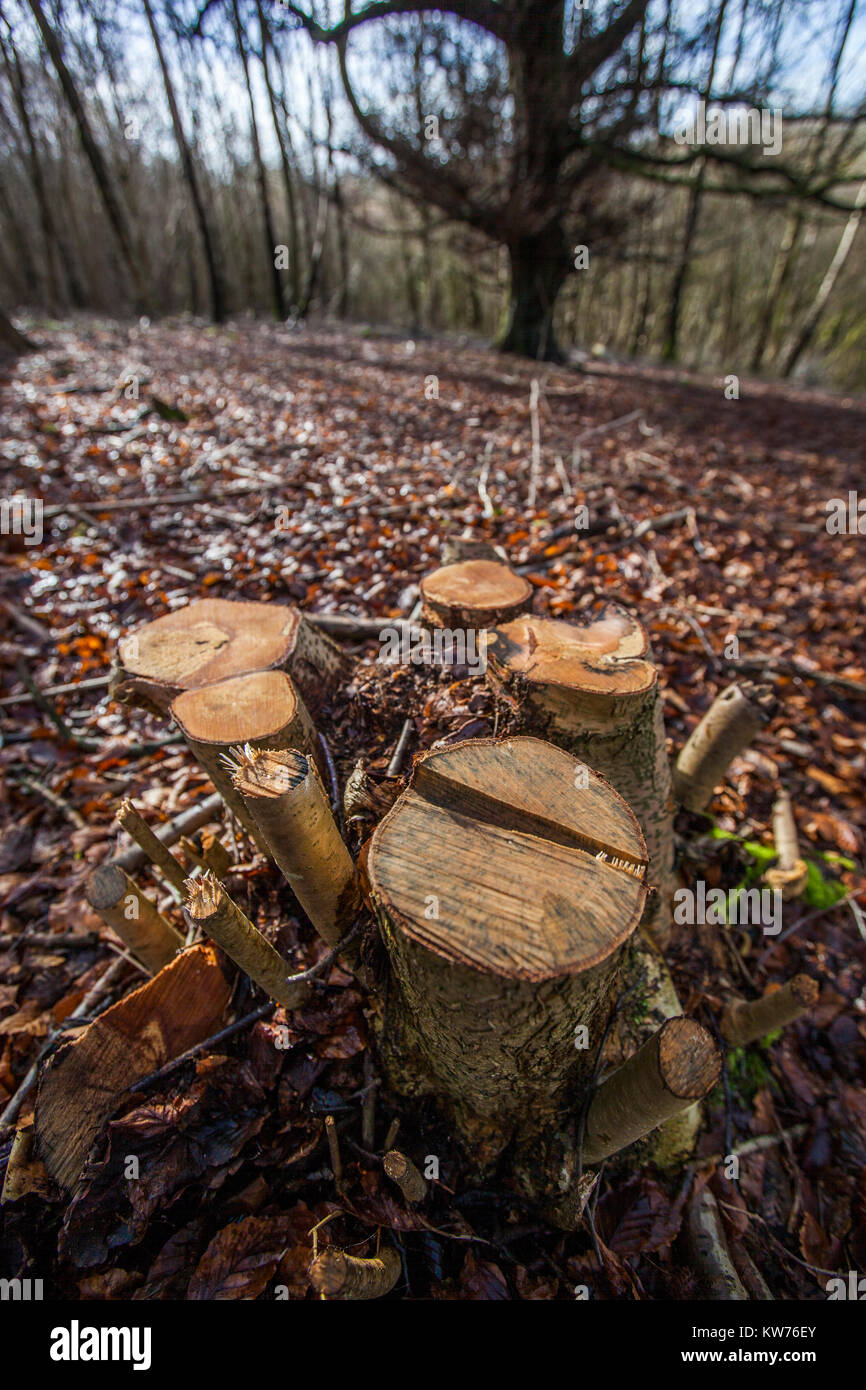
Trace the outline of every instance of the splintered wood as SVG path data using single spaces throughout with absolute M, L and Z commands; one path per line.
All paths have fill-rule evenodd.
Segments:
M 267 747 L 274 749 L 296 747 L 313 752 L 317 742 L 311 719 L 290 677 L 283 672 L 273 670 L 244 675 L 183 693 L 172 702 L 171 712 L 195 757 L 206 771 L 235 816 L 254 838 L 262 852 L 268 853 L 267 845 L 234 786 L 223 757 L 235 744 L 247 744 L 255 748 Z
M 36 1103 L 35 1130 L 36 1151 L 50 1175 L 68 1190 L 76 1184 L 93 1143 L 102 1126 L 129 1087 L 219 1030 L 232 992 L 212 946 L 202 945 L 185 950 L 151 980 L 103 1012 L 81 1035 L 50 1058 L 41 1075 Z
M 585 1023 L 592 1032 L 608 1014 L 621 948 L 638 925 L 645 902 L 646 853 L 642 835 L 630 808 L 600 777 L 576 778 L 581 765 L 563 751 L 533 738 L 476 740 L 423 756 L 415 765 L 411 782 L 374 834 L 367 864 L 370 888 L 394 972 L 384 1044 L 393 1074 L 406 1088 L 437 1093 L 454 1115 L 459 1130 L 492 1156 L 518 1127 L 534 1128 L 554 1114 L 589 1056 L 575 1047 L 575 1025 Z M 420 1074 L 406 1062 L 421 1058 Z
M 320 936 L 332 947 L 337 945 L 355 917 L 361 902 L 355 867 L 337 827 L 313 761 L 298 750 L 257 750 L 248 745 L 233 749 L 227 764 L 233 769 L 233 783 L 268 850 L 283 873 Z

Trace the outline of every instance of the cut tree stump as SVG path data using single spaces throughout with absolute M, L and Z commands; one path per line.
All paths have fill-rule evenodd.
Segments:
M 673 799 L 657 670 L 647 658 L 647 635 L 641 624 L 619 605 L 609 604 L 596 616 L 582 624 L 529 616 L 520 617 L 488 634 L 487 679 L 511 728 L 540 735 L 568 751 L 610 782 L 635 812 L 645 838 L 649 859 L 648 885 L 657 891 L 649 904 L 643 925 L 660 947 L 667 945 L 671 926 L 671 901 L 674 884 Z
M 204 944 L 184 951 L 152 979 L 106 1010 L 73 1041 L 52 1056 L 41 1073 L 35 1111 L 35 1149 L 51 1177 L 69 1190 L 75 1186 L 98 1133 L 129 1087 L 220 1029 L 232 991 L 218 961 L 216 949 Z
M 575 779 L 581 765 L 562 750 L 535 738 L 472 740 L 424 755 L 415 764 L 410 784 L 375 831 L 366 862 L 370 893 L 393 969 L 382 1037 L 383 1057 L 395 1090 L 436 1096 L 479 1169 L 490 1165 L 514 1137 L 546 1129 L 570 1109 L 579 1083 L 587 1079 L 614 997 L 624 947 L 640 920 L 646 896 L 645 844 L 635 817 L 621 797 L 593 772 L 584 786 Z
M 345 658 L 336 645 L 294 608 L 276 604 L 216 599 L 195 600 L 184 607 L 137 628 L 120 641 L 118 651 L 120 668 L 112 687 L 114 698 L 165 713 L 179 694 L 242 675 L 265 670 L 282 670 L 292 677 L 306 704 L 315 712 L 334 691 L 345 672 Z
M 293 747 L 321 756 L 310 716 L 290 677 L 283 671 L 269 670 L 232 678 L 219 683 L 183 692 L 171 704 L 171 713 L 195 757 L 208 774 L 231 811 L 251 835 L 263 853 L 268 854 L 268 847 L 235 787 L 225 760 L 232 746 L 249 744 L 253 748 L 283 749 Z
M 531 607 L 533 591 L 530 584 L 504 564 L 484 559 L 448 565 L 436 570 L 421 581 L 422 621 L 432 626 L 450 629 L 484 629 L 509 620 Z

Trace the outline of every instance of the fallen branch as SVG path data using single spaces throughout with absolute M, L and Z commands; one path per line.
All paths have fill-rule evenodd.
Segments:
M 386 1247 L 373 1259 L 363 1259 L 347 1255 L 342 1251 L 330 1247 L 316 1258 L 310 1266 L 310 1277 L 313 1288 L 325 1299 L 340 1301 L 368 1300 L 384 1296 L 394 1287 L 402 1271 L 402 1263 L 398 1252 L 392 1247 Z

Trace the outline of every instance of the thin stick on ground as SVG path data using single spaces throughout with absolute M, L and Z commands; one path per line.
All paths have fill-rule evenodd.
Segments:
M 339 1191 L 342 1186 L 342 1165 L 338 1133 L 333 1115 L 327 1115 L 325 1121 L 325 1127 L 335 1185 Z
M 129 800 L 123 800 L 117 814 L 118 822 L 142 850 L 147 857 L 160 871 L 165 879 L 178 891 L 182 891 L 186 875 L 180 862 L 173 856 L 168 848 L 154 833 Z

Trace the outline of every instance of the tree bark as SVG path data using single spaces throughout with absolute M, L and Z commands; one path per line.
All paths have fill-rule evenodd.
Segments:
M 509 726 L 551 740 L 608 780 L 633 810 L 644 834 L 649 859 L 648 884 L 657 891 L 647 907 L 644 925 L 661 948 L 667 944 L 671 927 L 674 853 L 671 781 L 657 671 L 646 658 L 647 638 L 642 626 L 618 605 L 608 604 L 596 618 L 582 625 L 524 616 L 495 629 L 488 637 L 488 678 Z
M 211 316 L 216 324 L 225 320 L 225 302 L 221 276 L 217 264 L 212 235 L 196 168 L 184 130 L 171 77 L 150 0 L 143 0 L 146 15 L 157 56 L 181 164 L 188 188 L 199 233 L 207 271 L 210 294 Z
M 586 1079 L 612 1003 L 624 945 L 637 926 L 645 902 L 645 846 L 634 816 L 619 796 L 593 773 L 585 789 L 575 790 L 576 761 L 561 750 L 532 738 L 473 740 L 417 759 L 409 786 L 373 834 L 366 867 L 372 900 L 393 969 L 382 1036 L 383 1055 L 395 1089 L 437 1097 L 479 1170 L 491 1165 L 516 1133 L 523 1138 L 554 1125 L 568 1112 L 580 1079 Z
M 507 323 L 498 345 L 501 351 L 538 360 L 561 362 L 565 358 L 557 343 L 554 327 L 554 315 L 557 298 L 562 287 L 572 270 L 572 260 L 562 227 L 558 223 L 544 232 L 519 237 L 507 243 L 511 275 Z

